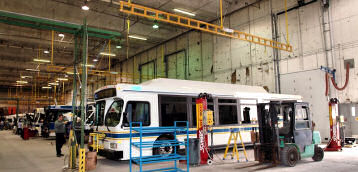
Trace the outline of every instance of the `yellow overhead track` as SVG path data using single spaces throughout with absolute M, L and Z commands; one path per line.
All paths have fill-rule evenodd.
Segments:
M 153 19 L 160 21 L 169 23 L 181 26 L 199 30 L 219 35 L 228 37 L 242 40 L 261 45 L 278 49 L 290 52 L 292 52 L 292 45 L 282 43 L 272 40 L 235 30 L 222 28 L 221 26 L 190 18 L 177 15 L 154 9 L 139 5 L 122 1 L 120 1 L 120 11 L 126 13 Z

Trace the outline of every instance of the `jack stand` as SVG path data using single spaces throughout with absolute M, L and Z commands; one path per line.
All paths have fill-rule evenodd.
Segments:
M 340 131 L 339 126 L 337 121 L 338 113 L 338 99 L 336 98 L 331 98 L 329 104 L 329 111 L 330 129 L 330 138 L 329 142 L 324 150 L 327 151 L 340 151 L 342 150 L 340 136 Z
M 196 105 L 197 125 L 197 138 L 199 139 L 200 147 L 200 164 L 209 164 L 209 166 L 212 162 L 212 160 L 209 156 L 209 152 L 208 139 L 208 131 L 209 125 L 213 125 L 213 116 L 212 111 L 207 111 L 207 99 L 209 98 L 209 94 L 205 93 L 201 93 L 196 100 Z

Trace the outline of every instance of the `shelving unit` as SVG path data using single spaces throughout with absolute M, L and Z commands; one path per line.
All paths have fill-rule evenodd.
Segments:
M 145 171 L 163 171 L 167 172 L 172 171 L 189 172 L 189 149 L 186 150 L 186 154 L 185 156 L 177 154 L 177 147 L 185 144 L 187 148 L 189 147 L 189 125 L 187 121 L 175 121 L 174 126 L 170 127 L 143 127 L 141 122 L 131 122 L 130 125 L 130 172 L 132 172 L 132 163 L 139 165 L 139 171 L 143 172 L 143 168 L 143 165 L 147 164 L 174 161 L 174 166 L 166 168 L 154 169 L 148 170 L 144 170 Z M 173 147 L 174 151 L 172 154 L 159 155 L 143 156 L 143 149 L 161 147 L 169 144 Z M 172 134 L 175 139 L 171 140 L 145 141 L 143 141 L 143 137 L 148 136 L 159 135 L 161 134 Z M 185 170 L 178 168 L 177 163 L 178 160 L 186 160 L 187 168 Z M 180 134 L 180 135 L 185 134 L 186 136 L 186 142 L 178 140 L 176 136 Z M 139 156 L 133 157 L 133 149 L 139 149 Z M 139 142 L 133 142 L 134 138 L 139 138 Z M 178 123 L 185 123 L 185 126 L 178 126 Z M 132 127 L 135 125 L 140 127 Z

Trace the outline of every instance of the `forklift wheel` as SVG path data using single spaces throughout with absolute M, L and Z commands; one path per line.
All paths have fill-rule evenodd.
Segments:
M 324 156 L 324 152 L 322 148 L 316 145 L 315 148 L 314 152 L 314 156 L 311 158 L 315 161 L 321 161 L 322 160 Z
M 282 151 L 281 158 L 282 156 L 282 163 L 287 166 L 294 167 L 296 164 L 299 158 L 298 152 L 296 147 L 292 146 L 285 146 Z

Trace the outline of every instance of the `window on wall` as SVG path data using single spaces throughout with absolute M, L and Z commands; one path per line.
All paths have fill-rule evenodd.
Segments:
M 150 124 L 150 107 L 149 102 L 135 101 L 129 101 L 127 104 L 126 108 L 127 118 L 129 118 L 129 121 L 134 122 L 142 122 L 142 126 L 149 126 Z M 133 124 L 133 126 L 139 126 L 139 124 Z
M 219 120 L 220 125 L 234 124 L 238 124 L 238 119 L 237 106 L 236 99 L 219 99 L 218 102 Z
M 257 117 L 257 106 L 255 105 L 242 105 L 240 106 L 241 110 L 241 123 L 244 124 L 250 124 L 257 123 L 258 118 Z
M 160 106 L 161 110 L 161 126 L 172 126 L 174 125 L 174 121 L 187 121 L 187 104 L 186 97 L 178 96 L 160 96 L 161 102 Z M 186 124 L 180 123 L 177 124 L 180 125 L 184 125 Z

